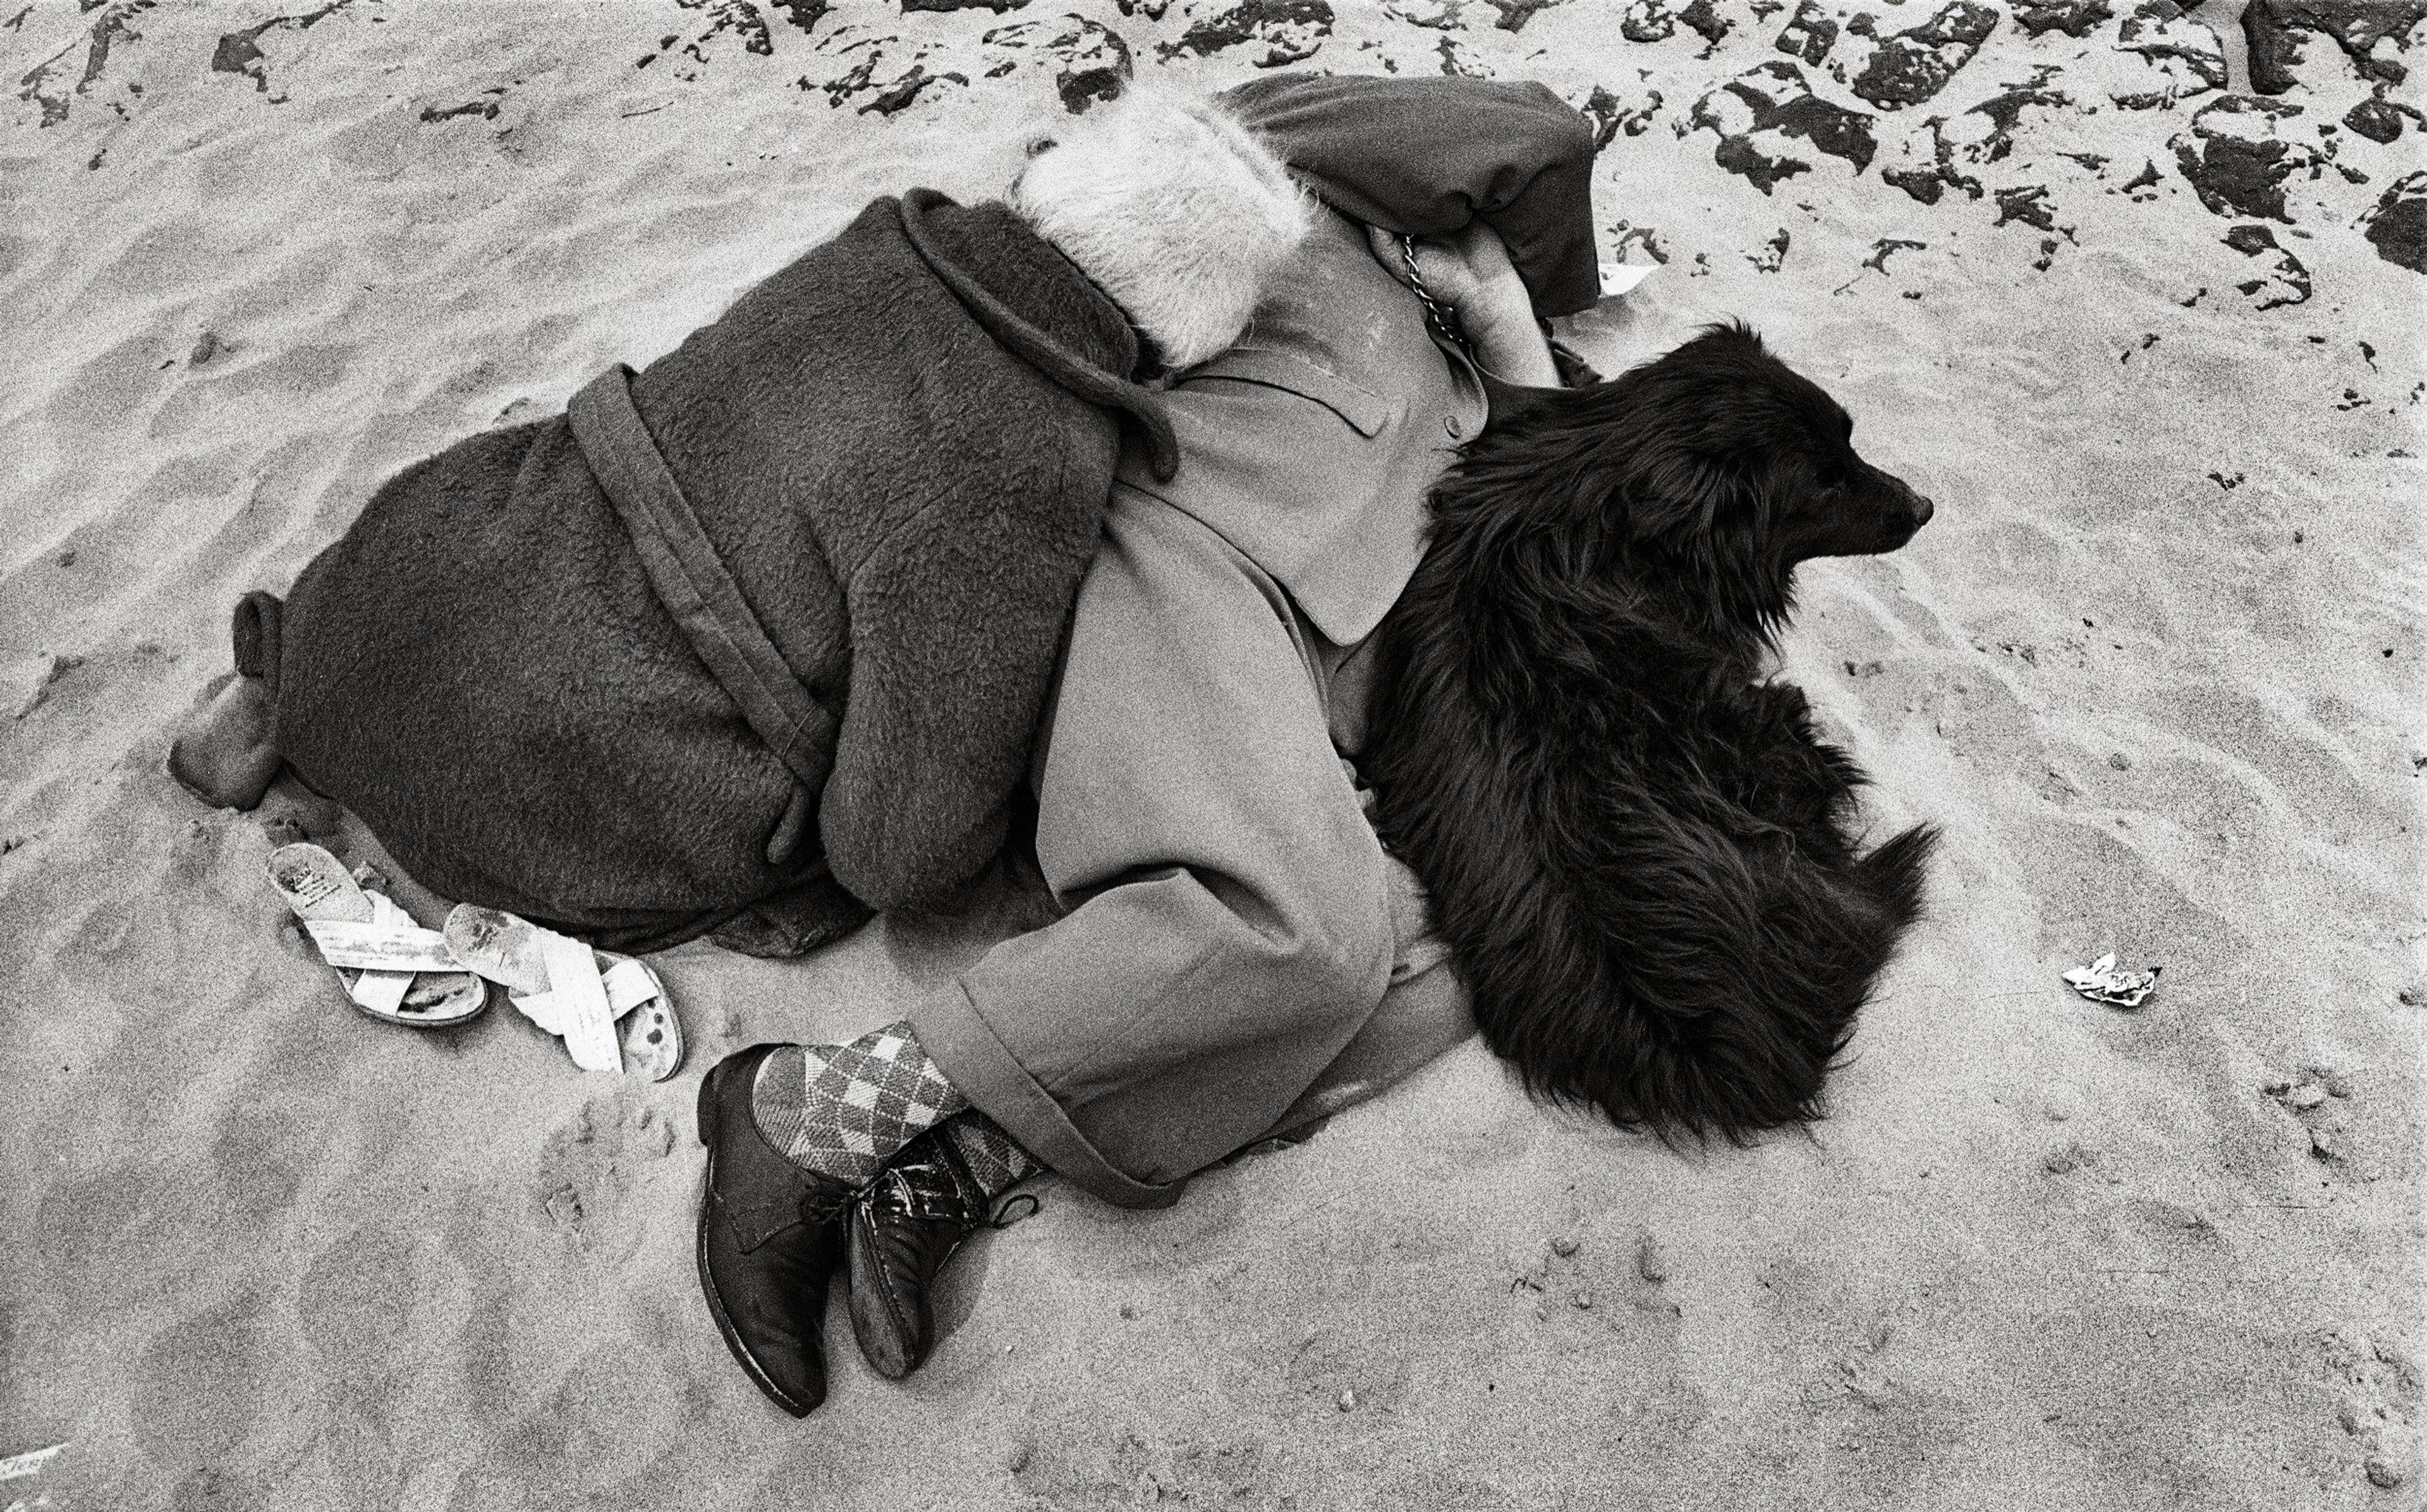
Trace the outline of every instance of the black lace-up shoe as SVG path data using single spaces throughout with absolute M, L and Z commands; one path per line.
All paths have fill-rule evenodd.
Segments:
M 872 1369 L 889 1379 L 903 1379 L 925 1361 L 934 1344 L 933 1283 L 946 1261 L 970 1234 L 988 1224 L 987 1197 L 939 1125 L 915 1138 L 852 1203 L 850 1214 L 851 1317 L 858 1347 Z
M 797 1168 L 761 1135 L 751 1113 L 751 1089 L 759 1063 L 779 1045 L 755 1046 L 725 1058 L 703 1080 L 698 1107 L 698 1136 L 710 1152 L 698 1231 L 698 1269 L 708 1307 L 726 1345 L 754 1382 L 776 1404 L 798 1418 L 823 1403 L 826 1382 L 821 1330 L 830 1284 L 843 1259 L 845 1214 L 853 1194 L 842 1182 Z

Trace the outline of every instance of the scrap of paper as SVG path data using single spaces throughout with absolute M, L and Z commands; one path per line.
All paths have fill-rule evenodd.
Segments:
M 64 1442 L 50 1447 L 20 1454 L 0 1459 L 0 1483 L 31 1477 L 40 1473 L 46 1464 L 69 1446 Z
M 1603 262 L 1599 267 L 1602 298 L 1620 297 L 1631 290 L 1650 276 L 1653 269 L 1649 266 Z
M 2141 971 L 2117 967 L 2113 952 L 2103 955 L 2089 966 L 2065 972 L 2062 979 L 2082 997 L 2100 1003 L 2126 1009 L 2138 1008 L 2153 993 L 2162 967 L 2158 966 Z

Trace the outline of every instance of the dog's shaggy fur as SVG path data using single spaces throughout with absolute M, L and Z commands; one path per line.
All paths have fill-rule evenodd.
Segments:
M 1184 368 L 1211 359 L 1237 340 L 1270 279 L 1311 232 L 1313 204 L 1272 152 L 1222 102 L 1135 89 L 1073 124 L 1034 156 L 1005 197 L 1008 203 L 1121 306 L 1167 368 Z
M 1843 752 L 1816 738 L 1803 692 L 1759 671 L 1792 606 L 1791 573 L 1801 559 L 1894 550 L 1930 516 L 1930 502 L 1855 455 L 1846 413 L 1740 326 L 1714 327 L 1666 356 L 1589 389 L 1547 392 L 1494 421 L 1434 494 L 1432 546 L 1383 627 L 1367 762 L 1384 837 L 1431 889 L 1437 929 L 1457 951 L 1482 1032 L 1535 1093 L 1671 1137 L 1729 1138 L 1818 1116 L 1823 1081 L 1904 927 L 1917 916 L 1932 831 L 1917 826 L 1861 857 L 1849 828 L 1862 772 Z

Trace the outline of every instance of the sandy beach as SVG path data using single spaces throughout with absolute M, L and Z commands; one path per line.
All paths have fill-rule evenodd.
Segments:
M 2427 49 L 2407 48 L 2426 4 L 2271 6 L 2351 24 L 2246 40 L 2237 0 L 1834 5 L 1826 0 L 1099 0 L 995 10 L 944 0 L 630 0 L 618 4 L 10 0 L 0 170 L 0 1509 L 948 1508 L 2362 1509 L 2427 1506 L 2418 1427 L 2427 1322 L 2421 801 L 2427 760 L 2420 415 L 2427 413 Z M 414 1034 L 353 1013 L 264 879 L 262 817 L 205 810 L 161 772 L 171 728 L 230 669 L 226 616 L 242 591 L 283 588 L 396 468 L 489 425 L 554 409 L 608 363 L 648 361 L 881 193 L 994 194 L 1036 136 L 1134 74 L 1209 90 L 1279 68 L 1540 79 L 1604 133 L 1594 191 L 1605 258 L 1658 266 L 1637 290 L 1568 323 L 1573 344 L 1609 371 L 1739 316 L 1854 412 L 1864 453 L 1934 496 L 1937 520 L 1897 555 L 1807 565 L 1783 667 L 1874 777 L 1869 821 L 1945 827 L 1930 902 L 1810 1132 L 1696 1154 L 1535 1106 L 1477 1042 L 1299 1144 L 1207 1173 L 1167 1211 L 1119 1211 L 1048 1177 L 1034 1216 L 975 1242 L 951 1271 L 936 1358 L 904 1385 L 875 1378 L 831 1319 L 832 1398 L 801 1423 L 770 1407 L 724 1352 L 692 1276 L 698 1073 L 757 1040 L 834 1040 L 886 1021 L 1014 919 L 893 920 L 780 968 L 693 944 L 659 957 L 691 1040 L 684 1073 L 663 1085 L 589 1075 L 502 1003 L 462 1032 Z M 2084 1001 L 2061 974 L 2107 952 L 2164 976 L 2136 1011 Z M 334 825 L 291 785 L 265 810 Z

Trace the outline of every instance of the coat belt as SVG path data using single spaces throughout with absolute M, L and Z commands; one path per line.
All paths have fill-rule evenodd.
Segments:
M 831 762 L 835 720 L 794 675 L 747 603 L 661 455 L 630 397 L 631 367 L 619 363 L 584 387 L 570 403 L 568 416 L 577 445 L 632 542 L 653 591 L 715 680 L 735 702 L 745 721 L 812 798 L 823 789 Z

